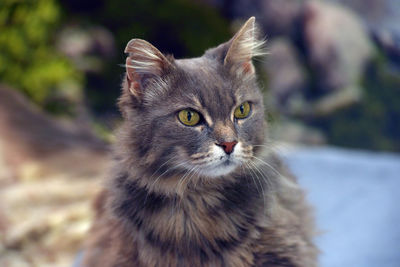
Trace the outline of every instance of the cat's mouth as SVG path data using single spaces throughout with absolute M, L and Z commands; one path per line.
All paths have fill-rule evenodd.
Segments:
M 191 156 L 191 163 L 193 164 L 195 171 L 200 175 L 213 178 L 230 174 L 237 169 L 241 165 L 245 164 L 246 159 L 250 156 L 251 148 L 249 147 L 244 148 L 240 141 L 236 146 L 232 153 L 228 153 L 224 152 L 224 150 L 217 146 L 210 147 L 209 152 L 202 153 L 198 153 Z
M 234 159 L 230 156 L 228 155 L 223 158 L 221 156 L 220 161 L 221 161 L 219 165 L 222 167 L 237 166 L 240 164 L 237 159 Z
M 233 163 L 229 158 L 225 160 L 222 164 L 222 165 L 227 166 L 232 165 L 230 164 L 234 164 Z
M 205 176 L 211 177 L 215 177 L 227 175 L 232 172 L 241 164 L 240 160 L 236 157 L 232 155 L 223 155 L 225 156 L 220 156 L 215 158 L 211 160 L 207 163 L 202 166 L 200 172 L 202 174 Z
M 227 159 L 222 160 L 209 165 L 204 167 L 201 171 L 202 174 L 206 176 L 213 177 L 223 176 L 228 174 L 234 171 L 234 170 L 240 165 L 231 159 L 227 158 Z

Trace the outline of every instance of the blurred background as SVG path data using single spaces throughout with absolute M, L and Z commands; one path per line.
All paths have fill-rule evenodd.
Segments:
M 200 56 L 205 50 L 229 39 L 247 18 L 254 15 L 267 41 L 268 57 L 255 61 L 264 95 L 271 139 L 308 192 L 309 199 L 316 208 L 316 217 L 321 233 L 316 239 L 321 251 L 320 266 L 400 266 L 400 214 L 397 207 L 400 197 L 396 190 L 400 185 L 400 37 L 400 0 L 211 0 L 130 0 L 95 1 L 61 0 L 2 0 L 0 4 L 0 266 L 71 266 L 89 228 L 92 214 L 90 204 L 100 187 L 108 166 L 108 150 L 114 139 L 112 132 L 122 120 L 115 104 L 120 91 L 120 85 L 124 70 L 120 65 L 125 62 L 124 47 L 131 38 L 141 38 L 149 41 L 163 52 L 173 54 L 176 58 Z

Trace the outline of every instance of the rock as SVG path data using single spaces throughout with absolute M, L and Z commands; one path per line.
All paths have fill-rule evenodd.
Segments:
M 298 59 L 298 52 L 288 39 L 280 38 L 274 39 L 268 43 L 268 50 L 269 54 L 267 59 L 264 62 L 263 66 L 267 74 L 269 84 L 267 101 L 272 103 L 279 111 L 285 114 L 292 109 L 290 100 L 296 94 L 300 94 L 307 82 L 306 79 L 306 75 L 301 64 Z M 269 98 L 272 101 L 268 101 Z
M 400 1 L 396 0 L 328 0 L 333 2 L 337 2 L 351 9 L 359 15 L 367 26 L 373 31 L 389 31 L 395 33 L 396 36 L 400 36 Z
M 367 34 L 360 21 L 354 14 L 347 9 L 338 5 L 319 1 L 308 1 L 305 7 L 304 14 L 304 45 L 308 52 L 309 60 L 316 77 L 318 85 L 318 89 L 327 92 L 351 87 L 358 82 L 366 63 L 370 58 L 372 54 L 372 49 L 370 41 Z
M 0 84 L 0 160 L 5 162 L 14 175 L 21 176 L 21 172 L 41 174 L 48 173 L 59 173 L 66 169 L 73 171 L 85 173 L 93 171 L 97 166 L 91 165 L 96 157 L 103 158 L 107 150 L 107 145 L 101 141 L 83 125 L 77 125 L 69 121 L 62 122 L 46 115 L 18 92 Z M 89 155 L 94 156 L 84 165 L 78 163 L 87 161 Z
M 63 123 L 45 114 L 35 107 L 16 91 L 0 85 L 0 194 L 1 198 L 0 207 L 0 266 L 18 267 L 23 266 L 70 266 L 86 235 L 92 216 L 91 202 L 95 195 L 99 192 L 101 183 L 108 169 L 107 145 L 100 141 L 93 135 L 80 126 L 69 123 Z M 8 169 L 7 173 L 1 168 L 2 164 Z
M 296 1 L 290 0 L 282 0 L 278 1 L 274 0 L 269 0 L 265 1 L 260 1 L 261 6 L 260 8 L 261 13 L 259 19 L 260 22 L 263 26 L 268 35 L 284 35 L 289 36 L 293 34 L 297 29 L 298 23 L 297 23 L 302 11 L 303 6 L 306 0 L 300 0 Z
M 300 123 L 289 119 L 282 118 L 279 123 L 271 126 L 269 132 L 271 140 L 276 140 L 280 142 L 285 142 L 295 144 L 299 144 L 318 145 L 326 143 L 326 139 L 322 133 L 316 129 L 309 127 L 307 127 Z
M 70 58 L 80 70 L 87 72 L 101 73 L 105 63 L 104 59 L 110 59 L 115 55 L 116 51 L 114 36 L 109 31 L 102 27 L 91 27 L 85 28 L 75 25 L 70 25 L 64 27 L 57 36 L 57 49 Z

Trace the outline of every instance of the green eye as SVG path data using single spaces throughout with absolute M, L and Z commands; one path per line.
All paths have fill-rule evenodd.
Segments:
M 188 109 L 183 109 L 185 110 L 181 110 L 178 115 L 179 120 L 185 125 L 190 126 L 194 126 L 198 124 L 200 120 L 200 116 L 198 112 Z
M 249 114 L 251 109 L 250 104 L 247 102 L 245 102 L 243 103 L 235 109 L 234 113 L 234 117 L 237 119 L 242 119 L 246 118 Z

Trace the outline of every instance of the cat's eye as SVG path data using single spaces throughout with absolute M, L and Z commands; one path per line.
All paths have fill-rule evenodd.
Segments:
M 200 120 L 200 116 L 199 113 L 193 110 L 189 109 L 184 109 L 179 112 L 178 115 L 179 120 L 185 125 L 190 126 L 194 126 L 198 124 Z
M 247 117 L 250 113 L 251 109 L 249 102 L 244 102 L 235 109 L 234 113 L 234 117 L 237 119 L 243 119 Z

